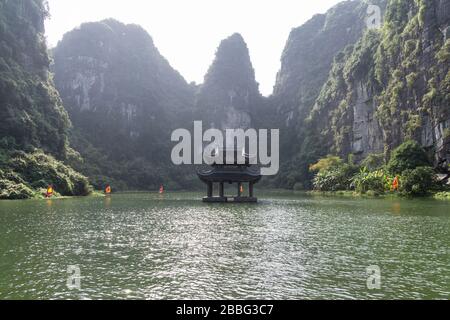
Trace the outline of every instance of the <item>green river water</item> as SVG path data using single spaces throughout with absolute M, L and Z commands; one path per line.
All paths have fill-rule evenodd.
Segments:
M 115 194 L 110 198 L 82 198 L 42 201 L 0 201 L 0 299 L 448 299 L 450 295 L 450 202 L 433 200 L 367 199 L 311 196 L 286 192 L 259 193 L 260 201 L 257 205 L 248 204 L 210 205 L 201 203 L 201 194 L 187 193 L 169 193 L 163 196 L 149 193 Z M 376 265 L 381 272 L 380 289 L 369 289 L 367 269 Z M 80 270 L 80 287 L 67 286 L 74 267 Z

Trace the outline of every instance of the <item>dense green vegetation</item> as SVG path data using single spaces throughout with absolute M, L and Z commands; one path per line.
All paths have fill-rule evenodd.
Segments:
M 21 148 L 26 148 L 30 146 L 38 147 L 61 158 L 65 156 L 67 141 L 67 132 L 70 124 L 68 116 L 54 87 L 48 69 L 50 61 L 47 52 L 44 35 L 44 20 L 48 14 L 45 3 L 43 0 L 9 1 L 2 0 L 0 14 L 0 138 L 7 139 Z
M 439 192 L 434 195 L 435 200 L 436 199 L 443 200 L 450 200 L 450 192 Z
M 353 187 L 356 192 L 363 194 L 367 193 L 372 192 L 376 194 L 381 194 L 391 189 L 393 179 L 387 174 L 385 170 L 380 169 L 375 171 L 371 171 L 366 167 L 363 166 L 360 170 L 360 172 L 351 178 L 352 183 L 351 187 Z
M 393 156 L 387 164 L 373 166 L 373 159 L 378 157 L 371 155 L 359 166 L 347 163 L 337 157 L 331 156 L 320 160 L 315 164 L 310 167 L 310 171 L 318 171 L 314 179 L 314 189 L 320 191 L 354 191 L 360 194 L 368 194 L 379 195 L 395 191 L 403 195 L 412 196 L 424 196 L 436 191 L 446 188 L 437 182 L 436 174 L 432 167 L 423 165 L 428 164 L 426 152 L 415 142 L 409 140 L 403 144 L 393 151 Z M 397 178 L 399 182 L 398 189 L 394 190 L 394 180 Z M 437 197 L 444 198 L 446 194 L 442 194 Z
M 418 167 L 414 169 L 410 169 L 403 171 L 402 175 L 401 186 L 401 191 L 409 195 L 420 196 L 427 195 L 431 191 L 435 191 L 438 187 L 435 175 L 433 168 L 429 167 Z
M 167 190 L 188 190 L 202 185 L 197 177 L 195 169 L 191 167 L 178 167 L 171 164 L 170 160 L 166 163 L 152 163 L 144 157 L 131 154 L 121 159 L 111 158 L 109 153 L 98 147 L 94 147 L 88 140 L 78 133 L 74 133 L 71 140 L 74 147 L 78 150 L 82 150 L 83 157 L 77 156 L 73 156 L 69 158 L 69 164 L 78 171 L 86 175 L 93 186 L 97 190 L 103 190 L 107 184 L 111 185 L 114 191 L 135 190 L 158 190 L 159 186 L 163 184 Z
M 332 185 L 336 179 L 342 183 L 349 178 L 335 166 L 332 172 L 320 172 L 318 177 L 311 175 L 310 166 L 328 154 L 333 154 L 345 160 L 350 155 L 354 155 L 355 161 L 368 170 L 360 173 L 360 182 L 373 184 L 372 188 L 381 189 L 385 174 L 402 174 L 404 170 L 423 166 L 434 167 L 437 172 L 447 173 L 450 160 L 450 142 L 448 131 L 450 124 L 449 106 L 450 46 L 448 36 L 448 4 L 432 0 L 395 0 L 387 1 L 382 29 L 361 30 L 361 36 L 334 55 L 328 78 L 314 101 L 305 105 L 301 97 L 290 103 L 292 108 L 299 108 L 303 110 L 295 126 L 284 130 L 294 131 L 284 152 L 290 155 L 295 149 L 295 154 L 285 159 L 275 185 L 291 188 L 300 184 L 306 187 L 323 183 Z M 403 146 L 412 152 L 401 159 L 392 151 L 409 139 L 415 147 Z M 326 14 L 326 19 L 345 20 L 345 14 L 339 11 L 339 6 Z M 278 84 L 288 90 L 290 84 L 283 84 L 282 80 L 290 74 L 286 65 Z M 304 49 L 293 47 L 291 38 L 287 45 L 288 50 L 296 50 L 298 57 Z M 392 157 L 391 165 L 377 172 Z M 311 46 L 307 48 L 319 55 L 323 54 Z M 305 96 L 315 95 L 313 90 L 301 94 Z M 308 22 L 302 29 L 306 32 L 311 26 Z M 302 68 L 289 61 L 290 68 Z M 294 37 L 301 31 L 295 30 L 290 37 Z M 368 188 L 363 185 L 359 185 L 362 192 Z M 427 150 L 423 155 L 422 145 Z M 405 193 L 414 193 L 412 189 Z M 335 41 L 330 36 L 328 41 Z
M 68 133 L 70 126 L 69 117 L 53 84 L 49 71 L 50 60 L 47 53 L 44 34 L 44 20 L 48 15 L 47 3 L 42 0 L 22 0 L 12 1 L 0 0 L 0 199 L 26 199 L 41 195 L 42 189 L 53 183 L 57 192 L 62 195 L 86 195 L 91 191 L 86 178 L 76 172 L 64 163 L 71 152 L 68 141 Z
M 399 174 L 406 170 L 413 170 L 418 167 L 425 166 L 431 166 L 431 163 L 427 156 L 426 152 L 424 150 L 417 142 L 409 140 L 404 143 L 392 152 L 391 158 L 387 167 L 388 171 L 393 174 Z
M 49 185 L 53 185 L 57 195 L 68 196 L 85 196 L 92 192 L 88 179 L 63 163 L 37 149 L 33 153 L 19 151 L 7 152 L 2 154 L 2 162 L 0 165 L 0 199 L 26 199 L 34 197 L 41 197 Z

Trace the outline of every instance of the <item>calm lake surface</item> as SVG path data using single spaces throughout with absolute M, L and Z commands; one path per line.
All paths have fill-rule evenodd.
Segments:
M 429 200 L 367 199 L 316 197 L 292 193 L 259 193 L 260 203 L 256 205 L 207 205 L 200 202 L 202 195 L 190 193 L 156 194 L 115 194 L 110 198 L 85 198 L 64 200 L 0 202 L 0 299 L 370 299 L 448 299 L 450 295 L 450 202 Z M 368 290 L 366 269 L 371 266 L 379 266 L 381 273 L 381 289 Z M 67 283 L 74 265 L 81 273 L 81 289 L 69 289 Z

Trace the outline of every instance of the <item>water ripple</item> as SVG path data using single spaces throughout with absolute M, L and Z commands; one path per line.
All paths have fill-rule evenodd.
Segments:
M 447 299 L 450 291 L 449 254 L 448 250 L 450 223 L 448 203 L 436 202 L 317 198 L 288 194 L 268 195 L 259 205 L 205 205 L 198 201 L 199 195 L 179 193 L 162 198 L 154 194 L 115 195 L 108 203 L 103 199 L 64 200 L 48 202 L 0 202 L 0 298 L 51 299 L 369 299 Z M 367 289 L 367 266 L 378 265 L 382 273 L 382 288 L 374 291 Z M 70 290 L 67 286 L 67 266 L 79 266 L 81 273 L 81 290 Z

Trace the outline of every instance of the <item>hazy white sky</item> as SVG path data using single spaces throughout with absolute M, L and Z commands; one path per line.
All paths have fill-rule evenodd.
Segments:
M 47 38 L 50 46 L 55 46 L 64 34 L 84 22 L 97 21 L 107 18 L 114 18 L 125 23 L 134 23 L 140 25 L 149 32 L 159 50 L 169 61 L 187 80 L 202 83 L 204 76 L 214 57 L 215 51 L 221 40 L 236 32 L 241 33 L 248 45 L 258 81 L 263 94 L 269 95 L 272 91 L 276 76 L 280 66 L 280 58 L 291 29 L 304 23 L 316 13 L 322 13 L 342 0 L 178 0 L 49 0 L 51 17 L 46 23 Z

